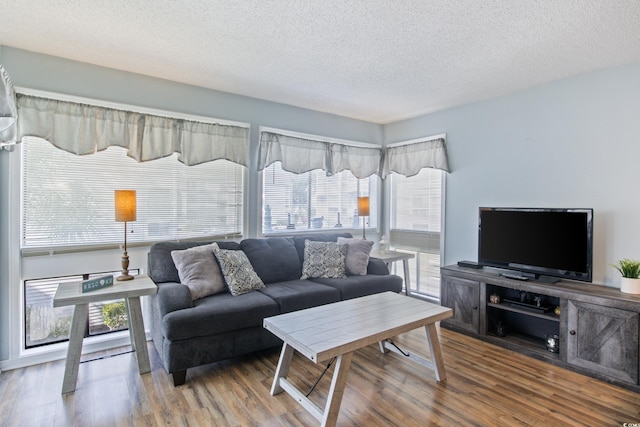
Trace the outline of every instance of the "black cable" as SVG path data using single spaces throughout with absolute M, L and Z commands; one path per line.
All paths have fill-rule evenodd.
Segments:
M 410 355 L 410 353 L 404 351 L 395 344 L 391 339 L 387 339 L 387 343 L 388 342 L 392 345 L 402 354 L 406 357 L 409 357 Z
M 313 385 L 305 396 L 306 397 L 307 397 L 311 394 L 318 384 L 321 379 L 336 359 L 336 357 L 333 357 L 327 365 L 324 370 Z
M 127 351 L 119 353 L 107 355 L 95 358 L 82 361 L 78 362 L 81 363 L 85 363 L 94 361 L 99 360 L 101 360 L 109 358 L 126 354 L 135 352 L 133 351 L 135 350 L 131 350 Z

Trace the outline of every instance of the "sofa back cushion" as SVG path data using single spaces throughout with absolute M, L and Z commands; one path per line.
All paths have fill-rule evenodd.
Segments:
M 153 244 L 150 249 L 148 255 L 148 275 L 155 283 L 172 282 L 180 282 L 178 271 L 171 256 L 171 252 L 175 250 L 185 250 L 197 246 L 210 244 L 214 241 L 201 241 L 197 242 L 191 241 L 164 241 Z M 240 250 L 240 244 L 236 242 L 217 242 L 220 249 Z
M 300 278 L 302 267 L 293 239 L 281 237 L 263 238 L 262 239 L 254 238 L 243 240 L 240 244 L 241 248 L 246 255 L 258 276 L 266 284 L 284 281 L 295 280 Z

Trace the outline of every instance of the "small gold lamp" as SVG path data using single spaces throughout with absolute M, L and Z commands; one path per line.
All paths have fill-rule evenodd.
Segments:
M 363 240 L 366 240 L 365 229 L 365 225 L 366 221 L 364 217 L 368 217 L 370 214 L 370 204 L 369 197 L 358 197 L 357 201 L 358 211 L 358 216 L 362 216 L 363 218 Z
M 115 222 L 124 222 L 124 251 L 121 262 L 122 268 L 122 274 L 116 278 L 119 281 L 125 281 L 134 279 L 134 277 L 130 275 L 128 270 L 129 264 L 129 258 L 127 252 L 127 222 L 136 221 L 136 190 L 115 190 Z

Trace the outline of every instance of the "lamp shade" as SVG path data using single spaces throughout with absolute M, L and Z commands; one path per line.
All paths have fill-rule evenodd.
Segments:
M 358 197 L 358 215 L 361 216 L 369 216 L 370 212 L 370 206 L 369 197 Z
M 136 190 L 115 190 L 115 222 L 125 222 L 136 221 Z

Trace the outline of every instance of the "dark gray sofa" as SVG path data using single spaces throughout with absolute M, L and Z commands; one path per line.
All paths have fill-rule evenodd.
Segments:
M 153 244 L 148 254 L 148 275 L 158 286 L 158 293 L 151 297 L 151 331 L 154 344 L 163 361 L 164 368 L 173 375 L 174 385 L 185 384 L 187 368 L 215 362 L 280 345 L 281 341 L 263 328 L 263 318 L 315 306 L 387 291 L 401 292 L 402 278 L 390 274 L 385 263 L 378 259 L 370 258 L 366 275 L 356 275 L 338 279 L 320 278 L 301 280 L 305 240 L 324 241 L 336 241 L 338 237 L 353 237 L 348 233 L 315 233 L 304 235 L 258 239 L 246 239 L 240 242 L 217 242 L 221 249 L 241 250 L 245 252 L 255 271 L 266 286 L 262 289 L 233 297 L 228 291 L 193 301 L 188 287 L 181 283 L 170 252 L 213 242 L 189 242 L 169 241 Z

